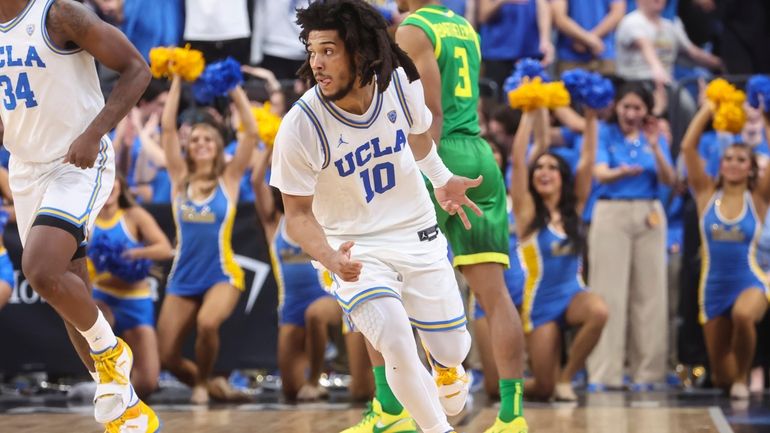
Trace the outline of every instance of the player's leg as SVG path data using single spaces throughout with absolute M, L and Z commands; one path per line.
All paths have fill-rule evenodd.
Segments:
M 137 394 L 143 399 L 147 397 L 158 388 L 158 382 L 160 371 L 160 361 L 158 351 L 158 340 L 154 327 L 147 325 L 142 325 L 125 331 L 121 334 L 125 340 L 133 350 L 135 357 L 131 380 Z
M 572 299 L 567 309 L 565 317 L 568 325 L 579 327 L 570 347 L 567 363 L 562 370 L 557 385 L 556 399 L 572 401 L 577 399 L 570 383 L 577 372 L 584 367 L 586 359 L 598 342 L 609 315 L 607 306 L 598 294 L 586 291 L 580 291 Z
M 81 360 L 87 368 L 92 376 L 96 378 L 94 364 L 90 354 L 90 349 L 87 342 L 79 332 L 69 323 L 65 320 L 65 327 L 71 342 Z M 89 292 L 93 292 L 87 267 L 87 259 L 84 257 L 71 261 L 69 269 L 81 279 L 89 290 Z M 114 319 L 112 312 L 106 304 L 96 301 L 97 306 L 100 310 L 111 327 L 114 327 Z
M 763 318 L 768 306 L 768 301 L 764 291 L 758 288 L 751 288 L 742 292 L 738 297 L 733 307 L 731 315 L 732 323 L 732 351 L 735 355 L 736 365 L 736 374 L 730 396 L 737 399 L 745 399 L 749 398 L 748 381 L 748 375 L 752 365 L 756 348 L 756 324 Z
M 397 398 L 412 415 L 424 433 L 445 433 L 452 430 L 448 423 L 438 400 L 438 393 L 432 378 L 421 363 L 419 358 L 409 319 L 400 301 L 392 297 L 382 297 L 368 300 L 356 306 L 350 313 L 353 322 L 377 351 L 384 357 L 387 381 Z M 384 413 L 380 423 L 387 426 L 392 422 Z
M 350 398 L 354 401 L 366 401 L 372 399 L 374 392 L 374 383 L 373 376 L 371 372 L 372 365 L 367 352 L 367 344 L 365 338 L 358 332 L 351 332 L 347 329 L 344 333 L 345 342 L 348 358 L 349 370 L 351 377 L 351 381 L 349 388 Z
M 561 340 L 560 331 L 556 322 L 551 321 L 534 328 L 527 336 L 527 347 L 533 379 L 525 381 L 524 393 L 529 398 L 540 400 L 549 400 L 554 393 L 557 378 L 555 373 L 559 370 L 561 358 Z
M 709 360 L 709 364 L 711 371 L 711 378 L 713 386 L 724 390 L 728 390 L 736 376 L 737 365 L 731 342 L 733 333 L 731 320 L 723 316 L 718 316 L 706 322 L 703 327 L 704 336 Z
M 330 296 L 322 296 L 311 303 L 305 312 L 305 318 L 308 356 L 310 361 L 310 372 L 307 382 L 308 388 L 300 393 L 300 400 L 315 400 L 328 394 L 324 388 L 320 387 L 318 383 L 324 367 L 326 347 L 328 342 L 329 328 L 339 326 L 342 318 L 342 310 L 334 298 Z
M 241 292 L 230 284 L 225 282 L 216 284 L 205 293 L 201 307 L 196 318 L 196 340 L 195 344 L 196 364 L 198 368 L 195 391 L 203 398 L 202 389 L 208 389 L 208 393 L 214 398 L 221 400 L 231 400 L 242 396 L 236 395 L 223 379 L 210 380 L 213 372 L 214 365 L 219 353 L 220 338 L 219 331 L 222 324 L 231 314 L 238 302 Z
M 157 328 L 161 365 L 163 369 L 170 371 L 179 381 L 191 387 L 195 386 L 198 373 L 198 368 L 194 362 L 182 357 L 182 347 L 186 338 L 192 330 L 195 323 L 195 318 L 200 308 L 201 303 L 198 299 L 169 294 L 165 294 L 158 318 Z
M 284 323 L 279 326 L 278 335 L 278 344 L 277 359 L 282 385 L 282 392 L 286 400 L 293 401 L 297 399 L 297 394 L 305 382 L 305 374 L 308 364 L 308 360 L 306 350 L 306 337 L 305 328 L 292 324 Z
M 474 342 L 478 351 L 483 371 L 484 379 L 484 388 L 487 395 L 493 399 L 499 399 L 499 377 L 494 359 L 493 348 L 491 340 L 488 320 L 484 317 L 480 317 L 475 320 L 473 324 L 474 336 Z

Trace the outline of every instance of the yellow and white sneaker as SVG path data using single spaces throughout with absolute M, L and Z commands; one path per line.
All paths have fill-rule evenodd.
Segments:
M 119 337 L 115 346 L 99 353 L 90 353 L 94 361 L 96 372 L 99 378 L 94 399 L 94 414 L 96 421 L 102 424 L 107 424 L 121 417 L 127 410 L 130 404 L 138 400 L 130 383 L 130 374 L 133 363 L 133 357 L 130 347 Z
M 109 423 L 105 424 L 105 433 L 156 433 L 160 431 L 160 423 L 159 419 L 153 410 L 139 399 L 137 403 L 130 407 L 117 419 Z
M 414 421 L 405 409 L 398 415 L 391 415 L 384 412 L 379 401 L 375 398 L 364 413 L 363 419 L 357 424 L 341 432 L 342 433 L 417 433 L 417 427 Z
M 451 416 L 459 414 L 463 409 L 465 405 L 469 391 L 470 379 L 464 369 L 461 365 L 454 368 L 447 368 L 441 367 L 431 362 L 433 376 L 438 388 L 439 400 L 446 415 Z
M 511 421 L 507 423 L 503 421 L 498 417 L 495 422 L 493 426 L 486 430 L 485 433 L 528 433 L 528 426 L 526 420 L 522 417 L 518 417 Z

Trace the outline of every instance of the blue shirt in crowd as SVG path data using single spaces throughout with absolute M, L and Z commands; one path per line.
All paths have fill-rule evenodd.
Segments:
M 124 20 L 119 27 L 147 61 L 149 57 L 149 52 L 151 48 L 158 46 L 166 46 L 179 45 L 183 35 L 184 25 L 184 5 L 182 0 L 125 0 L 124 5 Z
M 508 60 L 513 61 L 523 58 L 538 58 L 542 55 L 539 50 L 539 34 L 537 22 L 537 15 L 536 0 L 529 0 L 518 3 L 508 3 L 500 6 L 497 12 L 485 23 L 480 26 L 480 36 L 482 56 L 483 60 Z
M 620 200 L 627 199 L 657 199 L 659 191 L 659 185 L 654 153 L 643 134 L 640 134 L 638 139 L 632 141 L 625 138 L 618 125 L 609 123 L 601 126 L 599 133 L 596 164 L 606 163 L 611 168 L 616 168 L 625 165 L 642 167 L 643 172 L 637 176 L 625 177 L 609 183 L 605 183 L 602 194 L 599 198 Z M 668 163 L 671 164 L 671 160 L 669 146 L 665 139 L 661 136 L 659 141 L 662 152 Z
M 442 0 L 441 3 L 448 8 L 458 15 L 465 16 L 466 10 L 466 0 Z
M 604 18 L 609 13 L 611 4 L 622 0 L 572 0 L 568 2 L 568 13 L 569 17 L 584 29 L 589 31 L 597 26 Z M 592 60 L 593 56 L 590 52 L 582 53 L 576 52 L 573 48 L 573 39 L 559 31 L 557 41 L 557 57 L 559 60 L 584 62 Z M 614 31 L 607 34 L 603 37 L 605 49 L 599 58 L 605 60 L 615 60 L 615 40 Z

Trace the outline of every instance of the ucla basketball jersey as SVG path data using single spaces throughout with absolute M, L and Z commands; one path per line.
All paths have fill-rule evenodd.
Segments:
M 719 203 L 723 193 L 718 190 L 711 199 L 700 220 L 700 228 L 702 240 L 702 270 L 699 290 L 700 318 L 702 323 L 728 311 L 742 290 L 754 287 L 767 291 L 766 279 L 756 260 L 756 246 L 762 230 L 761 220 L 755 210 L 751 193 L 746 191 L 743 198 L 743 208 L 738 217 L 729 220 L 722 216 L 719 210 Z
M 228 282 L 235 287 L 242 290 L 244 286 L 244 273 L 235 260 L 231 244 L 232 232 L 236 213 L 236 209 L 220 181 L 207 199 L 200 201 L 189 199 L 189 194 L 178 194 L 173 203 L 173 211 L 177 228 L 177 253 L 169 277 L 168 292 L 184 296 L 201 295 L 212 286 L 220 282 Z
M 518 254 L 524 273 L 524 290 L 522 306 L 522 320 L 525 332 L 529 332 L 544 322 L 553 319 L 562 315 L 574 295 L 585 287 L 580 274 L 580 259 L 573 251 L 572 245 L 566 242 L 566 235 L 557 233 L 550 225 L 533 233 L 527 241 L 520 244 Z
M 270 184 L 289 194 L 314 195 L 313 213 L 332 241 L 355 240 L 360 244 L 391 241 L 402 236 L 418 236 L 417 232 L 436 225 L 435 211 L 407 140 L 408 135 L 426 132 L 431 122 L 431 114 L 425 105 L 421 83 L 417 81 L 410 83 L 402 69 L 398 69 L 392 76 L 389 87 L 381 93 L 376 89 L 369 109 L 362 115 L 355 115 L 345 112 L 323 97 L 318 86 L 313 87 L 295 104 L 285 118 L 276 140 Z M 312 168 L 315 177 L 312 191 L 308 186 L 311 180 L 300 177 L 288 167 L 296 161 L 294 152 L 301 152 Z
M 108 219 L 97 218 L 92 235 L 92 239 L 96 239 L 103 236 L 107 237 L 111 243 L 124 245 L 127 250 L 144 246 L 137 240 L 136 240 L 129 230 L 125 220 L 125 214 L 123 210 L 118 210 L 112 218 Z M 113 276 L 108 272 L 97 272 L 89 259 L 88 264 L 89 272 L 93 285 L 98 289 L 111 295 L 121 298 L 136 298 L 149 296 L 149 290 L 147 286 L 137 286 L 137 290 L 126 291 L 124 290 L 117 290 L 113 287 L 110 287 L 109 282 Z
M 45 24 L 47 14 L 54 0 L 29 0 L 27 5 L 14 20 L 0 24 L 0 115 L 5 129 L 3 143 L 15 159 L 26 162 L 50 162 L 65 156 L 72 142 L 83 132 L 104 106 L 104 101 L 97 75 L 94 58 L 82 49 L 65 49 L 55 46 L 48 36 Z

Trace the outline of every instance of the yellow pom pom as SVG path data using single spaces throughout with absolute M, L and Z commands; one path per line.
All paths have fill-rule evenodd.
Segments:
M 730 102 L 726 102 L 719 105 L 714 115 L 713 124 L 715 130 L 720 131 L 725 131 L 734 134 L 740 133 L 746 121 L 746 114 L 742 104 L 737 104 Z
M 260 139 L 265 145 L 272 146 L 275 140 L 282 118 L 272 113 L 270 103 L 266 102 L 262 107 L 252 107 L 252 113 L 256 120 Z M 239 131 L 243 131 L 243 125 L 241 124 L 238 128 Z
M 205 66 L 205 62 L 201 51 L 191 49 L 189 44 L 182 48 L 173 48 L 172 55 L 172 60 L 170 68 L 171 73 L 180 75 L 185 81 L 195 81 L 203 71 Z
M 542 81 L 540 77 L 536 77 L 530 81 L 526 77 L 522 84 L 517 88 L 508 93 L 509 104 L 513 108 L 525 111 L 530 111 L 538 108 L 544 106 L 546 101 Z
M 151 73 L 156 78 L 169 77 L 169 65 L 172 53 L 170 48 L 166 47 L 156 47 L 151 49 L 149 53 Z
M 548 83 L 542 85 L 545 97 L 545 108 L 553 109 L 570 105 L 570 95 L 563 82 L 560 81 Z

